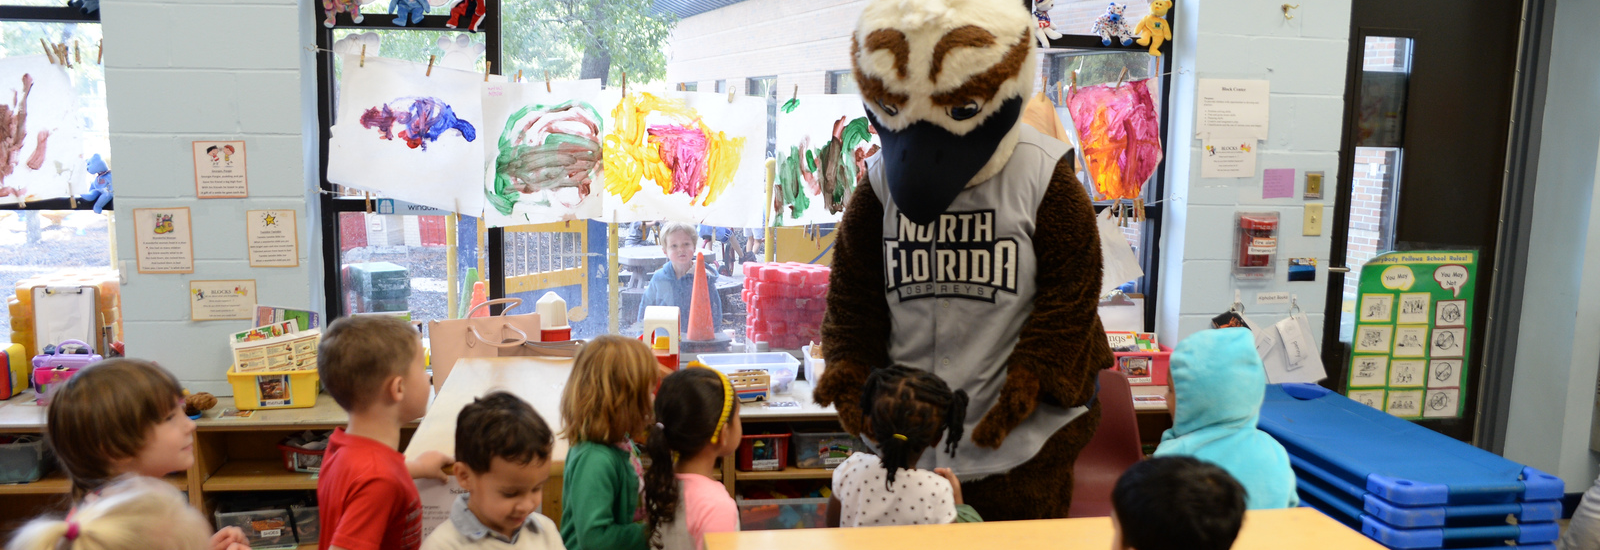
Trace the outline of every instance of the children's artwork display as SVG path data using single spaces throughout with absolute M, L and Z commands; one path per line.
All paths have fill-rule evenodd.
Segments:
M 1067 100 L 1074 128 L 1077 133 L 1088 176 L 1097 189 L 1095 200 L 1138 199 L 1143 185 L 1154 173 L 1162 158 L 1158 112 L 1149 89 L 1149 79 L 1117 83 L 1071 88 Z
M 600 217 L 600 188 L 602 183 L 601 138 L 608 125 L 602 114 L 611 112 L 619 98 L 618 91 L 602 92 L 599 79 L 548 83 L 489 83 L 483 85 L 486 148 L 489 170 L 483 190 L 486 201 L 484 220 L 492 227 Z
M 1403 418 L 1453 418 L 1460 417 L 1470 341 L 1477 254 L 1472 251 L 1388 252 L 1366 263 L 1361 270 L 1347 392 L 1351 398 Z
M 603 137 L 604 192 L 602 220 L 609 222 L 667 220 L 727 227 L 761 227 L 765 176 L 763 143 L 766 135 L 765 97 L 736 96 L 730 101 L 727 94 L 686 92 L 632 92 L 623 97 L 611 112 L 612 124 Z
M 865 174 L 867 159 L 880 149 L 877 137 L 868 121 L 860 98 L 854 94 L 844 95 L 831 94 L 794 97 L 777 116 L 776 139 L 777 146 L 776 179 L 773 193 L 771 226 L 798 225 L 839 222 L 847 200 Z
M 44 55 L 0 58 L 0 204 L 14 204 L 18 202 L 63 197 L 87 190 L 82 138 L 82 117 L 78 110 L 78 95 L 65 68 L 51 63 Z
M 336 124 L 331 129 L 327 177 L 330 182 L 422 205 L 475 215 L 484 209 L 483 183 L 485 147 L 480 135 L 484 124 L 482 74 L 423 64 L 369 56 L 363 61 L 345 54 Z

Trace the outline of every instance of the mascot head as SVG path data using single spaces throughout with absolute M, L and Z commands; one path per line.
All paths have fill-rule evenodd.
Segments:
M 864 9 L 852 42 L 852 66 L 870 119 L 883 143 L 882 161 L 891 197 L 901 212 L 916 224 L 930 223 L 949 206 L 964 188 L 983 182 L 998 173 L 1008 161 L 1016 143 L 1027 95 L 1032 92 L 1035 69 L 1033 33 L 1037 22 L 1023 3 L 1013 0 L 872 0 Z

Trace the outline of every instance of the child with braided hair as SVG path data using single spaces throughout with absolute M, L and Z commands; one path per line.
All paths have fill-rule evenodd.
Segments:
M 965 390 L 952 391 L 944 380 L 929 372 L 901 366 L 875 369 L 866 381 L 860 403 L 865 419 L 862 436 L 870 440 L 877 454 L 862 452 L 853 455 L 835 469 L 828 513 L 828 526 L 857 527 L 950 523 L 960 521 L 979 521 L 972 509 L 962 503 L 960 483 L 951 470 L 941 467 L 931 472 L 914 468 L 923 453 L 943 441 L 943 451 L 953 457 L 962 435 L 968 400 Z
M 695 362 L 663 379 L 654 403 L 655 425 L 650 429 L 646 448 L 652 462 L 644 477 L 648 530 L 653 548 L 665 550 L 697 550 L 704 547 L 705 533 L 739 531 L 738 507 L 722 483 L 713 479 L 717 459 L 731 457 L 741 443 L 742 431 L 733 385 L 724 374 Z

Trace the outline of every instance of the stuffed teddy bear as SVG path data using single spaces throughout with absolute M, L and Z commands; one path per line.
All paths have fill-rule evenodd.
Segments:
M 391 0 L 390 7 L 390 13 L 397 15 L 393 22 L 396 26 L 405 26 L 408 24 L 416 24 L 421 22 L 428 8 L 428 3 L 424 0 Z
M 1099 407 L 1091 403 L 1098 372 L 1114 362 L 1097 313 L 1102 266 L 1097 224 L 1089 196 L 1075 177 L 1070 146 L 1021 123 L 1036 71 L 1036 19 L 1023 4 L 990 0 L 871 0 L 864 6 L 851 46 L 852 66 L 869 120 L 883 144 L 881 153 L 868 159 L 866 174 L 850 198 L 838 228 L 822 336 L 827 369 L 815 384 L 814 401 L 835 407 L 845 430 L 861 435 L 865 426 L 860 396 L 872 370 L 897 365 L 930 371 L 971 396 L 962 437 L 952 454 L 937 446 L 921 455 L 917 468 L 948 467 L 962 480 L 963 498 L 987 520 L 1065 517 L 1070 506 L 1075 459 L 1098 425 Z
M 450 11 L 450 17 L 445 26 L 452 29 L 459 28 L 461 16 L 468 16 L 470 20 L 467 24 L 469 32 L 478 32 L 480 24 L 485 20 L 487 9 L 486 0 L 459 0 Z M 474 5 L 471 15 L 468 15 L 469 5 Z
M 79 9 L 81 13 L 87 15 L 98 11 L 100 2 L 100 0 L 69 0 L 68 7 Z
M 1049 40 L 1061 38 L 1062 34 L 1054 29 L 1049 12 L 1053 5 L 1055 0 L 1035 0 L 1032 14 L 1037 23 L 1037 29 L 1034 36 L 1038 41 L 1041 48 L 1050 48 Z
M 96 176 L 91 185 L 90 191 L 80 196 L 79 200 L 93 201 L 93 211 L 98 214 L 102 212 L 105 205 L 113 199 L 111 171 L 99 155 L 95 153 L 86 163 L 86 168 L 88 172 Z
M 360 6 L 371 2 L 373 0 L 322 0 L 326 15 L 326 18 L 323 23 L 326 28 L 333 28 L 336 23 L 336 17 L 338 13 L 349 13 L 353 22 L 358 24 L 362 22 L 364 18 L 360 11 Z
M 1102 44 L 1108 46 L 1112 44 L 1113 40 L 1118 40 L 1123 47 L 1132 44 L 1134 35 L 1130 30 L 1123 16 L 1125 9 L 1125 5 L 1110 2 L 1105 13 L 1098 17 L 1093 25 L 1091 32 L 1102 37 Z
M 1170 25 L 1164 17 L 1173 6 L 1173 0 L 1153 0 L 1151 4 L 1150 13 L 1139 22 L 1136 29 L 1138 36 L 1137 43 L 1141 46 L 1149 46 L 1149 54 L 1153 56 L 1162 56 L 1159 48 L 1164 41 L 1170 41 L 1173 37 Z

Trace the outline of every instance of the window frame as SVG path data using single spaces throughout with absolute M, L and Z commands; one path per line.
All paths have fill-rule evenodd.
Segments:
M 64 6 L 57 7 L 2 5 L 0 9 L 0 21 L 73 24 L 80 23 L 100 23 L 99 10 L 86 15 L 76 8 Z M 20 206 L 16 203 L 0 205 L 0 210 L 22 210 L 93 211 L 93 201 L 76 201 L 68 196 L 27 202 L 25 206 Z M 115 197 L 102 208 L 106 211 L 114 211 Z

